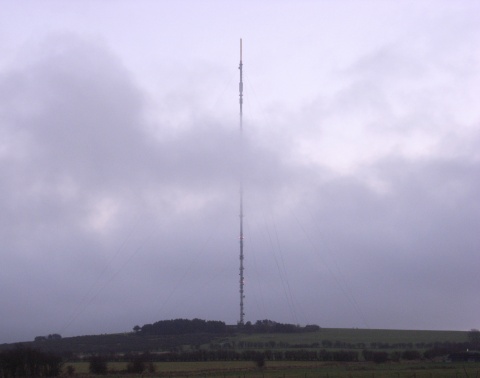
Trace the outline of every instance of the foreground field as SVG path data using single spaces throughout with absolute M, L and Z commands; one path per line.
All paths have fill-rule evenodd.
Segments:
M 258 368 L 251 362 L 241 361 L 220 362 L 177 362 L 155 363 L 155 372 L 141 375 L 145 376 L 170 377 L 206 377 L 271 378 L 410 378 L 457 378 L 464 377 L 476 378 L 480 377 L 480 363 L 471 363 L 461 364 L 424 362 L 412 363 L 393 363 L 377 365 L 370 363 L 356 363 L 340 364 L 305 362 L 288 362 L 284 361 L 274 362 L 268 362 L 262 370 Z M 126 363 L 109 363 L 109 371 L 116 377 L 135 377 L 132 375 L 127 375 L 122 373 L 126 368 Z M 74 366 L 76 375 L 88 375 L 88 363 L 72 363 L 67 365 Z
M 16 361 L 21 372 L 30 366 L 23 361 L 34 352 L 41 356 L 58 358 L 57 375 L 63 360 L 62 375 L 81 377 L 94 377 L 89 371 L 95 360 L 103 361 L 102 369 L 91 368 L 99 373 L 107 372 L 112 377 L 173 377 L 301 378 L 453 378 L 480 378 L 480 332 L 353 329 L 319 329 L 314 331 L 282 333 L 278 332 L 243 332 L 203 333 L 151 335 L 138 332 L 108 335 L 97 335 L 37 340 L 33 342 L 14 345 L 0 345 L 0 351 L 9 363 L 1 365 L 0 376 L 19 376 L 11 368 L 11 361 Z M 15 359 L 14 354 L 24 357 Z

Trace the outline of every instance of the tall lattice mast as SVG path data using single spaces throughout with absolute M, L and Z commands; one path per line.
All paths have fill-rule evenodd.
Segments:
M 243 223 L 243 153 L 243 85 L 243 73 L 242 50 L 242 39 L 240 39 L 240 59 L 239 68 L 240 72 L 239 93 L 239 103 L 240 111 L 239 115 L 240 133 L 240 152 L 241 156 L 240 169 L 240 239 L 240 273 L 239 271 L 240 281 L 239 279 L 240 287 L 239 291 L 240 293 L 240 318 L 238 324 L 242 326 L 244 325 L 244 315 L 245 317 L 244 308 L 244 267 L 243 263 L 244 259 L 244 252 L 243 250 L 244 246 Z

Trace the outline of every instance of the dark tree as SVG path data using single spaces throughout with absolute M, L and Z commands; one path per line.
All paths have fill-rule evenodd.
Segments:
M 421 359 L 421 355 L 419 351 L 415 350 L 405 350 L 402 354 L 401 358 L 405 360 L 417 360 Z
M 34 349 L 21 346 L 18 346 L 17 348 L 0 353 L 0 377 L 4 378 L 11 377 L 27 377 L 54 376 L 58 376 L 60 373 L 62 364 L 62 360 L 59 356 L 49 353 L 45 353 Z
M 362 352 L 363 358 L 364 356 L 365 361 L 372 361 L 376 363 L 383 363 L 388 361 L 388 354 L 387 352 L 379 351 L 363 350 Z
M 477 329 L 471 329 L 468 333 L 468 339 L 472 349 L 476 349 L 480 348 L 480 331 Z
M 143 355 L 134 355 L 131 359 L 127 366 L 127 372 L 141 374 L 145 369 L 145 356 Z
M 70 376 L 74 375 L 75 371 L 75 367 L 71 365 L 68 365 L 67 368 L 67 375 Z
M 307 325 L 304 327 L 304 331 L 307 332 L 315 332 L 320 330 L 321 329 L 320 326 L 316 325 L 312 324 L 314 325 Z
M 61 357 L 51 353 L 49 353 L 44 355 L 44 359 L 43 372 L 45 376 L 50 377 L 56 376 L 60 375 L 61 371 L 61 368 L 63 364 Z
M 103 375 L 107 374 L 107 361 L 105 357 L 100 355 L 96 355 L 91 357 L 89 363 L 89 373 L 99 375 Z
M 257 367 L 261 369 L 263 369 L 265 365 L 265 354 L 263 353 L 258 352 L 254 357 L 255 362 Z

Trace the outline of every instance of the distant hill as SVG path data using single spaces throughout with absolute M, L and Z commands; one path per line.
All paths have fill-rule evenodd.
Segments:
M 69 358 L 93 354 L 118 354 L 152 352 L 176 352 L 184 350 L 197 350 L 201 348 L 215 349 L 222 348 L 249 349 L 265 349 L 280 348 L 287 349 L 310 348 L 345 349 L 414 349 L 423 350 L 447 346 L 455 344 L 464 347 L 469 340 L 469 332 L 457 331 L 425 331 L 350 329 L 324 329 L 316 325 L 300 326 L 279 323 L 269 320 L 258 321 L 253 324 L 249 322 L 243 326 L 228 325 L 220 321 L 173 319 L 133 327 L 133 331 L 125 333 L 81 336 L 63 338 L 57 334 L 36 337 L 33 342 L 0 345 L 0 350 L 8 350 L 19 344 L 47 352 L 51 352 Z
M 284 324 L 269 320 L 260 320 L 253 324 L 249 322 L 240 328 L 236 325 L 227 325 L 222 321 L 208 321 L 200 319 L 174 319 L 158 321 L 152 324 L 147 324 L 133 327 L 133 332 L 124 333 L 81 336 L 63 338 L 58 334 L 53 334 L 46 336 L 37 336 L 33 342 L 28 342 L 0 345 L 0 350 L 11 349 L 13 345 L 20 344 L 40 350 L 65 355 L 123 353 L 153 351 L 174 351 L 186 345 L 191 346 L 198 346 L 211 343 L 215 338 L 231 336 L 237 333 L 255 334 L 268 332 L 273 333 L 285 333 L 308 332 L 320 329 L 320 327 L 311 325 L 304 327 L 288 324 Z

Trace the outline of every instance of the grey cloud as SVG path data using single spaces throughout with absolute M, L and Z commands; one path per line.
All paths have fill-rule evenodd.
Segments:
M 58 331 L 66 335 L 129 330 L 135 325 L 172 317 L 199 317 L 236 322 L 238 283 L 238 131 L 236 123 L 229 129 L 213 116 L 187 114 L 180 128 L 171 133 L 172 124 L 146 121 L 149 100 L 117 58 L 102 47 L 70 36 L 60 41 L 40 58 L 3 73 L 0 80 L 2 148 L 0 158 L 0 219 L 3 248 L 0 280 L 3 290 L 1 341 L 10 342 Z M 472 328 L 478 308 L 475 301 L 478 236 L 476 230 L 480 212 L 475 204 L 480 182 L 478 162 L 472 157 L 480 139 L 457 136 L 460 153 L 453 147 L 448 157 L 409 158 L 393 153 L 350 174 L 340 175 L 319 164 L 290 159 L 296 150 L 295 139 L 245 135 L 246 286 L 248 320 L 271 318 L 279 321 L 316 323 L 325 326 Z M 311 106 L 311 113 L 296 117 L 292 124 L 302 130 L 327 107 Z M 454 306 L 465 310 L 454 315 Z M 436 318 L 438 311 L 449 316 Z

